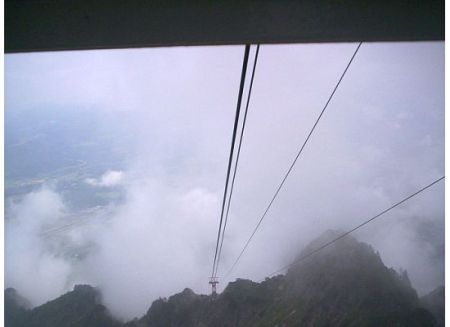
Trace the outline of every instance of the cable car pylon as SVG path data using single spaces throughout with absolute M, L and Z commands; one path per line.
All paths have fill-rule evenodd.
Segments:
M 215 299 L 217 295 L 216 285 L 219 283 L 217 275 L 216 277 L 212 276 L 211 278 L 210 276 L 209 285 L 210 283 L 212 288 L 212 292 L 211 294 L 213 299 Z

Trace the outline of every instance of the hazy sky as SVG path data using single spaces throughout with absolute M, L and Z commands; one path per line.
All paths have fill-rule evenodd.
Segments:
M 74 110 L 95 120 L 98 135 L 112 131 L 122 137 L 129 152 L 128 169 L 114 172 L 115 166 L 85 182 L 93 188 L 119 187 L 126 193 L 125 202 L 109 204 L 110 218 L 69 231 L 62 241 L 41 237 L 40 232 L 47 226 L 52 226 L 68 214 L 67 198 L 51 185 L 45 185 L 24 197 L 23 201 L 7 205 L 7 213 L 14 218 L 5 225 L 5 287 L 11 286 L 38 305 L 72 288 L 75 283 L 87 283 L 101 287 L 105 304 L 117 315 L 126 319 L 144 314 L 153 300 L 191 287 L 197 292 L 209 292 L 208 280 L 212 263 L 244 48 L 236 46 L 84 51 L 5 55 L 5 104 L 7 112 L 45 110 L 42 115 L 63 110 Z M 259 280 L 291 261 L 308 242 L 327 229 L 349 229 L 383 210 L 444 174 L 444 42 L 400 43 L 363 44 L 346 76 L 280 194 L 232 276 Z M 354 51 L 356 44 L 265 45 L 261 47 L 219 274 L 230 267 L 264 210 Z M 387 266 L 407 270 L 414 287 L 422 294 L 444 283 L 444 187 L 441 183 L 355 233 L 357 238 L 373 245 Z M 68 245 L 85 249 L 87 254 L 79 260 L 68 259 L 62 248 Z M 255 48 L 251 49 L 249 67 L 252 63 Z

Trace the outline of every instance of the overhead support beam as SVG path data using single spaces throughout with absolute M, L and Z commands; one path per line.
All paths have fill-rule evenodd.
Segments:
M 119 0 L 5 0 L 5 53 L 40 51 L 144 47 L 204 45 L 222 45 L 256 43 L 295 43 L 328 42 L 444 40 L 444 0 L 349 0 L 345 1 L 329 0 L 253 0 L 205 1 Z

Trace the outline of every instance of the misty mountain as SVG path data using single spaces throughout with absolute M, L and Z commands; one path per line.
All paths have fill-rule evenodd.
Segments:
M 63 295 L 54 300 L 48 302 L 31 310 L 25 308 L 12 298 L 7 300 L 6 295 L 7 292 L 16 293 L 15 290 L 11 291 L 11 289 L 5 291 L 5 326 L 16 327 L 60 327 L 64 326 L 77 327 L 119 327 L 121 324 L 113 319 L 106 308 L 100 302 L 100 294 L 98 290 L 88 285 L 75 285 L 74 290 Z
M 167 299 L 160 299 L 154 302 L 144 317 L 127 325 L 131 327 L 194 326 L 337 326 L 436 326 L 437 322 L 430 312 L 422 307 L 416 292 L 412 287 L 406 272 L 400 274 L 384 265 L 380 257 L 368 244 L 358 242 L 354 237 L 346 237 L 313 256 L 292 267 L 285 276 L 280 275 L 267 279 L 260 283 L 239 279 L 229 284 L 223 292 L 213 301 L 208 297 L 196 295 L 188 289 Z M 298 257 L 301 257 L 340 234 L 330 231 L 321 236 L 306 247 Z
M 214 299 L 210 296 L 196 294 L 188 288 L 166 299 L 162 298 L 154 301 L 144 316 L 123 324 L 123 327 L 188 327 L 215 326 L 219 327 L 238 326 L 370 326 L 443 326 L 443 296 L 443 289 L 437 290 L 420 299 L 411 285 L 406 271 L 399 273 L 385 266 L 377 252 L 370 246 L 357 240 L 351 236 L 347 236 L 325 249 L 291 267 L 285 275 L 278 275 L 257 283 L 250 280 L 238 279 L 230 284 Z M 76 286 L 73 291 L 32 310 L 13 311 L 14 314 L 27 316 L 27 321 L 11 320 L 6 322 L 5 327 L 28 326 L 120 326 L 119 322 L 113 320 L 105 307 L 101 305 L 98 291 L 90 286 Z M 329 231 L 309 244 L 299 255 L 299 259 L 337 235 L 337 232 Z M 11 307 L 5 306 L 6 315 L 11 317 Z
M 428 310 L 435 316 L 439 326 L 445 326 L 445 288 L 442 286 L 437 288 L 428 294 L 420 298 L 423 307 Z
M 4 298 L 5 314 L 4 316 L 5 326 L 15 326 L 19 327 L 22 326 L 26 326 L 29 318 L 29 308 L 31 308 L 31 303 L 26 299 L 19 295 L 15 289 L 11 288 L 7 288 L 4 293 Z

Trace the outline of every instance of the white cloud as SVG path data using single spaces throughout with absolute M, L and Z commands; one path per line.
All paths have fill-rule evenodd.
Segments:
M 92 186 L 103 187 L 111 187 L 116 186 L 121 184 L 123 180 L 123 172 L 121 171 L 114 171 L 110 170 L 106 172 L 98 179 L 93 178 L 89 178 L 85 179 L 86 183 Z
M 46 231 L 49 227 L 62 219 L 65 209 L 61 197 L 53 191 L 43 187 L 40 191 L 29 193 L 19 204 L 12 204 L 7 209 L 10 214 L 5 223 L 5 284 L 13 286 L 24 296 L 30 300 L 34 305 L 39 305 L 67 291 L 66 284 L 66 279 L 71 270 L 71 266 L 65 259 L 58 256 L 56 252 L 51 250 L 56 244 L 50 239 L 43 237 L 42 233 Z

